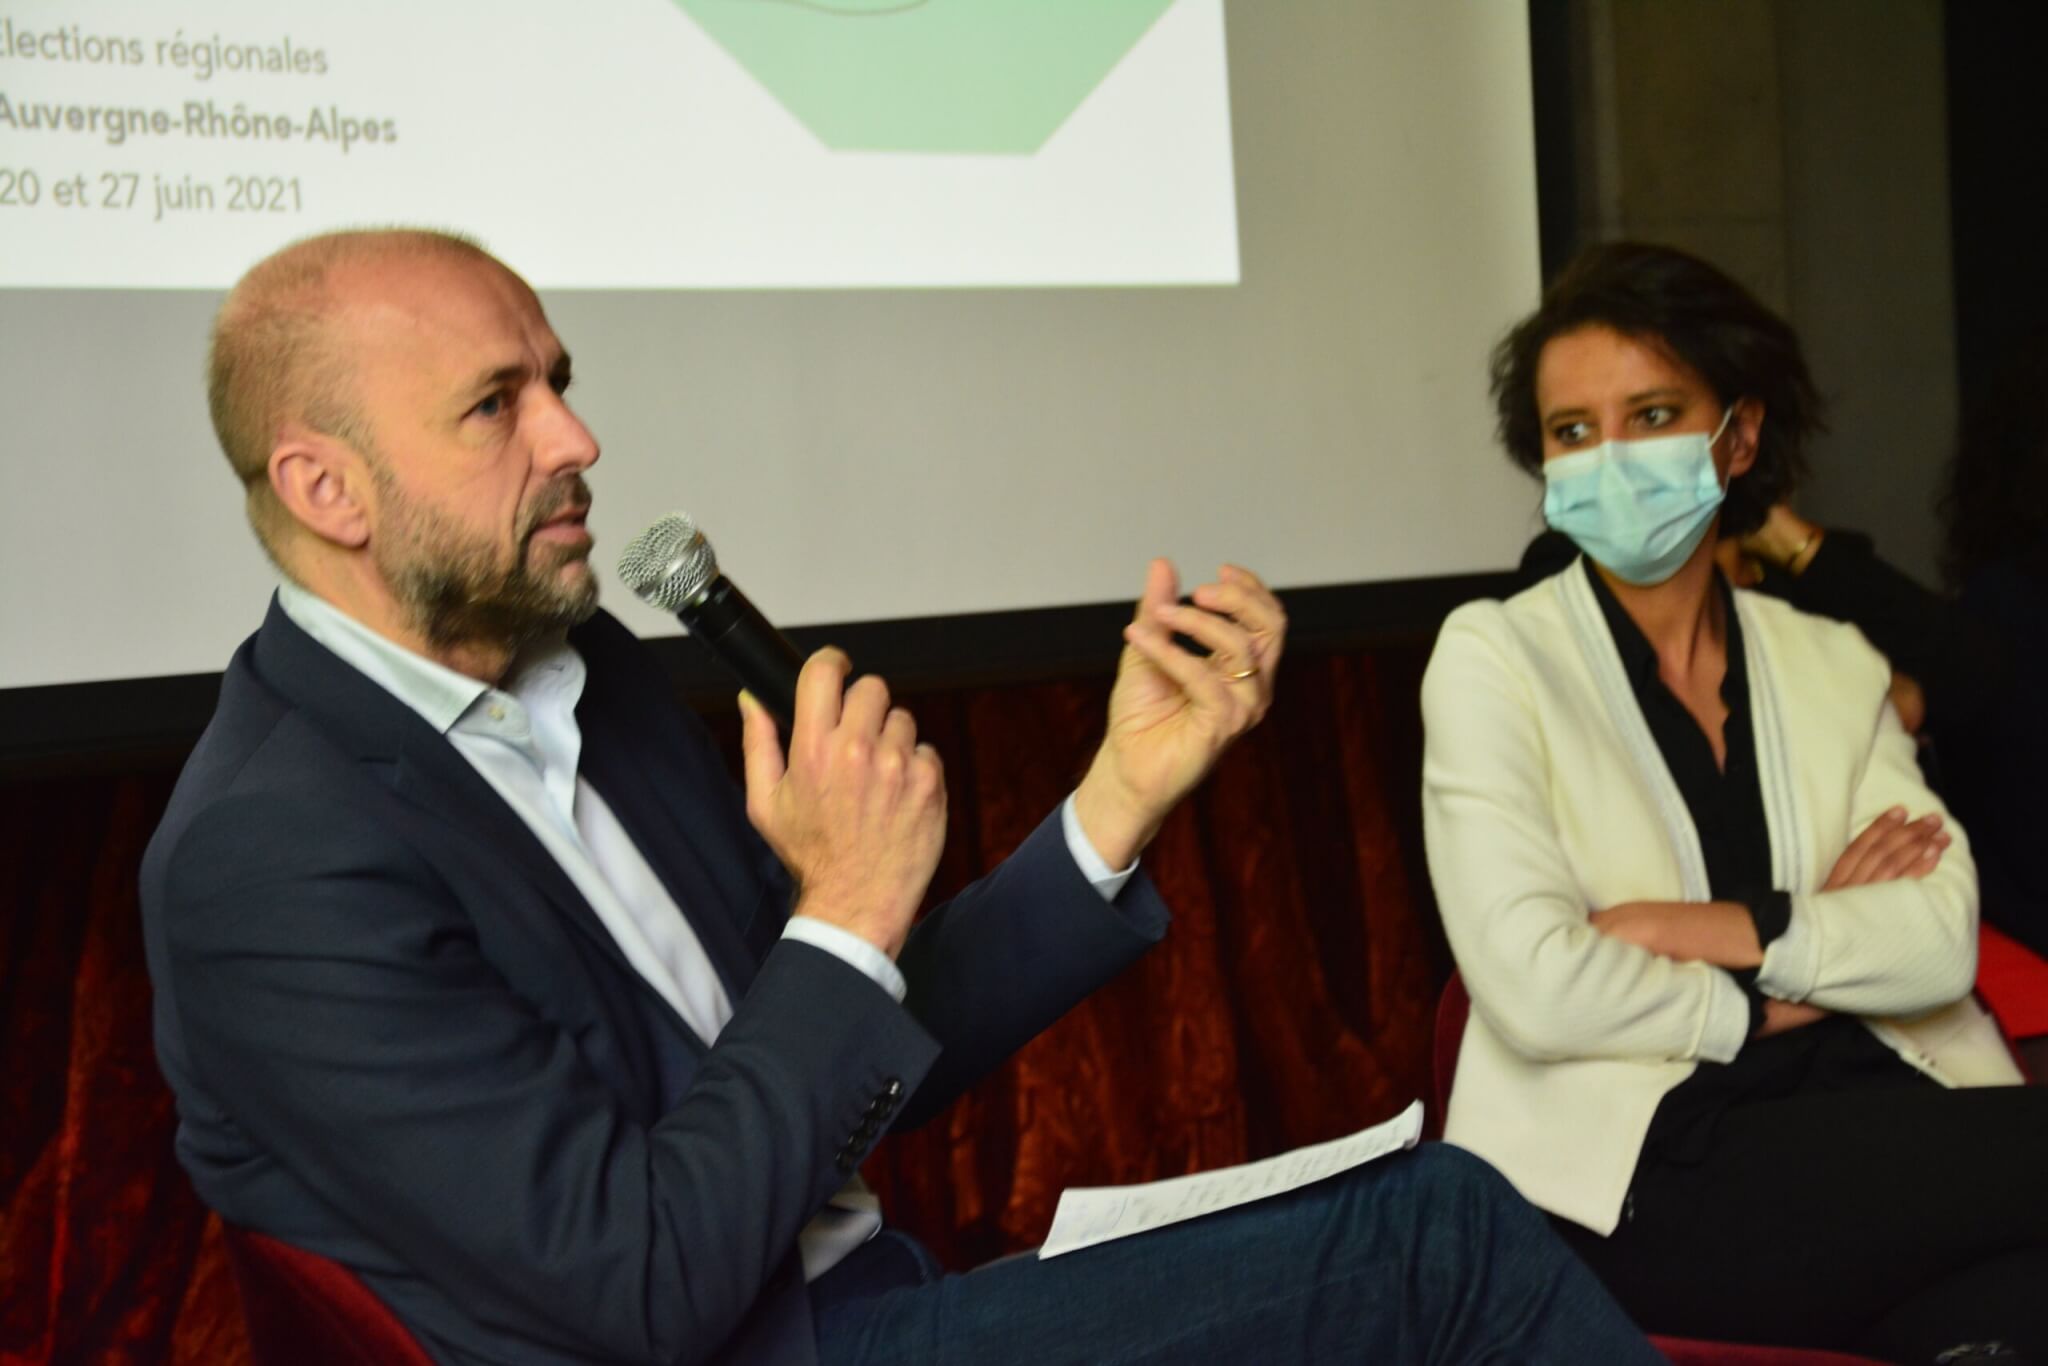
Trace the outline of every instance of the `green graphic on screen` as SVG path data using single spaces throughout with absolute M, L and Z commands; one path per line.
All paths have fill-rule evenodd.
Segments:
M 829 148 L 839 150 L 1022 155 L 1035 152 L 1116 66 L 1174 0 L 673 0 Z

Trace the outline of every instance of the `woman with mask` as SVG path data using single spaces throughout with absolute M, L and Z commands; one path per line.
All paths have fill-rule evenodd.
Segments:
M 1446 1137 L 1487 1157 L 1557 1224 L 1649 1332 L 1729 1340 L 1861 1349 L 1899 1361 L 2048 1360 L 2048 1092 L 2023 1088 L 1995 1027 L 1972 1001 L 1977 885 L 1966 842 L 1924 783 L 1887 694 L 1890 669 L 1854 629 L 1727 586 L 1713 563 L 1716 536 L 1749 532 L 1796 484 L 1817 401 L 1792 330 L 1712 266 L 1670 249 L 1619 243 L 1582 254 L 1495 351 L 1492 373 L 1501 436 L 1513 460 L 1545 481 L 1545 518 L 1580 547 L 1580 559 L 1507 601 L 1470 603 L 1447 620 L 1425 678 L 1425 822 L 1430 868 L 1449 938 L 1474 1003 L 1452 1091 Z

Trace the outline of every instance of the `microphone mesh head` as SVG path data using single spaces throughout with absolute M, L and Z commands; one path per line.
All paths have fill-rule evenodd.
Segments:
M 714 550 L 686 513 L 674 513 L 660 519 L 628 544 L 620 556 L 618 572 L 625 585 L 648 604 L 673 614 L 719 576 Z

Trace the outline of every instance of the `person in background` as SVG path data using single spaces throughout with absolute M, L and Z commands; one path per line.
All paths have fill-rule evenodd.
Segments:
M 1583 553 L 1509 601 L 1468 603 L 1447 619 L 1423 681 L 1427 857 L 1448 936 L 1474 1003 L 1452 1089 L 1446 1137 L 1484 1155 L 1539 1205 L 1649 1331 L 1715 1339 L 1856 1349 L 1897 1361 L 2041 1360 L 2048 1350 L 2047 1092 L 2023 1088 L 1994 1025 L 1973 1003 L 1977 886 L 1968 844 L 1924 781 L 1889 693 L 1891 669 L 1855 630 L 1730 585 L 1716 569 L 1716 537 L 1753 534 L 1795 489 L 1815 417 L 1811 382 L 1792 330 L 1708 263 L 1664 247 L 1613 243 L 1578 257 L 1493 353 L 1492 380 L 1501 437 L 1513 461 L 1544 480 L 1546 518 Z
M 1929 696 L 1936 692 L 1952 703 L 1958 703 L 1976 672 L 1984 666 L 1985 643 L 1947 610 L 1941 598 L 1879 556 L 1871 537 L 1851 530 L 1825 528 L 1799 515 L 1787 501 L 1772 505 L 1760 526 L 1744 536 L 1721 539 L 1716 559 L 1732 583 L 1778 596 L 1801 610 L 1855 625 L 1894 667 L 1890 696 L 1907 732 L 1918 735 L 1929 722 Z

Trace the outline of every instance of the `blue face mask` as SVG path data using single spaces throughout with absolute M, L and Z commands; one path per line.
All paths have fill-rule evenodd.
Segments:
M 1710 451 L 1732 417 L 1732 406 L 1712 435 L 1693 433 L 1628 441 L 1612 440 L 1594 448 L 1549 460 L 1542 467 L 1546 485 L 1544 512 L 1547 524 L 1571 538 L 1587 556 L 1625 582 L 1645 587 L 1668 580 L 1689 558 L 1706 534 L 1725 496 Z

